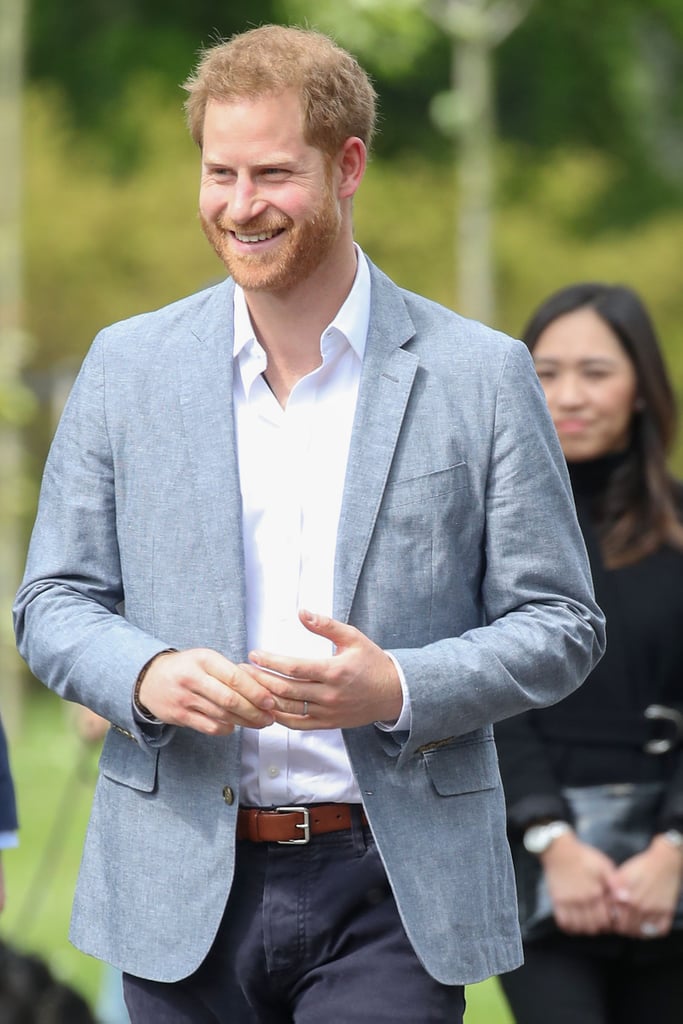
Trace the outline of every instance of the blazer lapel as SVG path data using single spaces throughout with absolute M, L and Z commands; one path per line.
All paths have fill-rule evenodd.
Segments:
M 228 281 L 213 290 L 208 301 L 205 320 L 194 332 L 194 348 L 185 357 L 180 395 L 180 411 L 193 479 L 195 502 L 192 512 L 205 538 L 208 571 L 213 574 L 216 598 L 223 612 L 229 652 L 235 660 L 246 657 L 245 576 L 241 516 L 241 500 L 233 412 L 233 284 Z
M 414 335 L 415 329 L 398 288 L 371 264 L 372 286 L 371 315 L 348 461 L 336 548 L 334 614 L 340 621 L 347 621 L 386 483 L 418 364 L 418 357 L 400 347 Z

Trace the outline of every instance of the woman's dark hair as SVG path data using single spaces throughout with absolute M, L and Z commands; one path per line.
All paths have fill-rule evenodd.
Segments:
M 667 459 L 676 436 L 677 422 L 676 401 L 653 323 L 640 297 L 627 286 L 587 282 L 570 285 L 550 295 L 533 314 L 521 337 L 532 353 L 541 334 L 557 318 L 583 308 L 589 307 L 611 328 L 631 361 L 636 374 L 639 401 L 633 419 L 630 441 L 625 459 L 611 476 L 598 517 L 597 526 L 605 563 L 612 568 L 636 562 L 667 543 L 683 551 L 683 527 L 680 516 L 683 499 L 681 486 L 668 471 Z

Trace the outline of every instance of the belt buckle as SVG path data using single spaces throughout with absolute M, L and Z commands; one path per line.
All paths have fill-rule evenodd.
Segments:
M 277 843 L 281 845 L 304 845 L 309 843 L 311 834 L 310 829 L 310 813 L 309 808 L 300 806 L 283 806 L 274 808 L 276 813 L 300 813 L 303 819 L 301 823 L 297 823 L 295 827 L 302 830 L 303 834 L 302 838 L 283 840 L 278 840 Z

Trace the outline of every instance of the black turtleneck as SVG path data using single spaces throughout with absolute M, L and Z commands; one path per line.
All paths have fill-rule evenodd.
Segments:
M 683 827 L 683 757 L 680 746 L 674 755 L 657 756 L 643 752 L 643 743 L 654 734 L 642 714 L 650 704 L 676 705 L 683 713 L 683 553 L 666 546 L 635 564 L 616 569 L 604 567 L 594 530 L 594 511 L 610 478 L 623 460 L 617 455 L 593 461 L 570 464 L 569 468 L 578 514 L 590 559 L 597 601 L 605 613 L 607 625 L 607 652 L 582 687 L 554 707 L 532 712 L 497 725 L 496 733 L 512 831 L 542 816 L 564 816 L 559 787 L 634 781 L 669 780 L 668 796 L 662 811 L 662 826 Z M 666 726 L 655 735 L 668 735 Z

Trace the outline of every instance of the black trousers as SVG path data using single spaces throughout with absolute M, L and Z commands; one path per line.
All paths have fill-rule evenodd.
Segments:
M 683 1019 L 683 938 L 680 933 L 658 940 L 643 941 L 612 936 L 591 937 L 571 936 L 559 933 L 525 945 L 525 964 L 517 970 L 501 976 L 499 980 L 517 1024 L 680 1024 Z
M 439 985 L 421 966 L 406 936 L 370 831 L 357 820 L 350 831 L 314 836 L 308 845 L 291 846 L 243 841 L 238 844 L 236 875 L 224 918 L 209 956 L 195 974 L 178 983 L 164 984 L 124 975 L 124 993 L 132 1024 L 392 1024 L 462 1024 L 465 1003 L 463 987 Z

